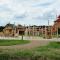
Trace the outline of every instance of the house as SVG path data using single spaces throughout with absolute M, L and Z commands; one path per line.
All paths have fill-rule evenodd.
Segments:
M 52 33 L 54 34 L 58 34 L 56 33 L 60 34 L 60 14 L 54 22 L 54 25 L 52 27 Z
M 5 25 L 4 30 L 3 28 L 3 32 L 2 30 L 4 36 L 12 36 L 10 37 L 23 35 L 30 36 L 40 36 L 47 37 L 50 33 L 51 35 L 51 26 L 43 26 L 45 25 L 41 26 L 35 26 L 37 25 L 28 26 L 24 26 L 20 25 L 20 24 L 16 26 L 13 24 L 7 23 L 9 24 Z M 2 33 L 1 32 L 1 34 L 2 34 Z
M 39 36 L 40 32 L 40 27 L 39 27 L 35 25 L 31 26 L 27 26 L 25 32 L 26 35 L 31 36 Z
M 24 35 L 25 33 L 25 27 L 21 25 L 16 26 L 13 24 L 8 23 L 3 30 L 4 36 L 13 36 L 11 37 L 15 36 Z
M 19 25 L 17 26 L 16 27 L 16 33 L 19 35 L 25 35 L 25 26 Z
M 7 36 L 14 36 L 15 34 L 15 28 L 14 24 L 12 24 L 8 23 L 3 30 L 4 35 Z
M 46 26 L 42 25 L 44 26 L 38 26 L 34 25 L 32 26 L 27 26 L 25 32 L 26 35 L 29 36 L 41 36 L 46 37 L 48 33 L 48 28 L 51 28 L 51 26 Z M 51 32 L 51 29 L 49 29 L 49 32 Z

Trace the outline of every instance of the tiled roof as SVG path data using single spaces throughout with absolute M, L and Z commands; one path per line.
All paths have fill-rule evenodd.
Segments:
M 60 22 L 60 14 L 57 18 L 58 19 L 54 22 Z

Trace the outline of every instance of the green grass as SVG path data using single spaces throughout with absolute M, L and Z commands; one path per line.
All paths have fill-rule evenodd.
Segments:
M 15 45 L 22 44 L 26 44 L 30 42 L 29 40 L 0 40 L 0 46 L 6 46 Z
M 60 50 L 60 42 L 50 42 L 48 46 L 47 44 L 47 47 L 52 48 L 59 48 Z
M 48 58 L 48 60 L 60 60 L 60 42 L 50 42 L 47 46 L 42 46 L 37 48 L 33 50 L 35 50 L 35 52 L 38 52 L 38 53 L 40 56 L 44 56 L 45 58 Z M 47 60 L 47 59 L 46 60 Z
M 13 60 L 60 60 L 60 49 L 59 45 L 60 47 L 60 42 L 51 42 L 46 46 L 42 46 L 29 50 L 18 50 L 18 48 L 15 52 L 15 50 L 8 50 L 7 48 L 8 52 L 5 50 L 0 50 L 0 60 L 10 60 L 8 59 Z M 3 54 L 3 52 L 4 52 L 4 53 Z M 13 53 L 12 54 L 12 52 L 13 52 Z

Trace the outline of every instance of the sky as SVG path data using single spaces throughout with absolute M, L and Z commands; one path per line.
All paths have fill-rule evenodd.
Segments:
M 52 25 L 53 25 L 53 24 L 56 19 L 56 15 L 57 17 L 60 13 L 60 0 L 0 0 L 0 26 L 5 25 L 8 23 L 13 23 L 11 24 L 15 23 L 17 26 L 18 24 L 25 25 L 48 25 L 48 21 L 49 19 L 49 24 Z

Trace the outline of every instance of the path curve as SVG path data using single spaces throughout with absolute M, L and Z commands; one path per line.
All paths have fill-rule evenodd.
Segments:
M 0 46 L 0 49 L 28 49 L 35 48 L 35 47 L 47 45 L 50 41 L 46 40 L 31 40 L 31 42 L 27 44 L 19 45 L 6 46 Z

